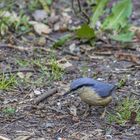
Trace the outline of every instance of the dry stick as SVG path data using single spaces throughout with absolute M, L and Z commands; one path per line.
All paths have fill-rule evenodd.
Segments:
M 12 49 L 16 49 L 20 51 L 28 51 L 29 49 L 30 48 L 21 47 L 23 46 L 19 47 L 15 46 L 16 45 L 6 44 L 0 44 L 0 50 L 2 48 L 6 48 L 7 47 Z
M 1 136 L 0 135 L 0 140 L 11 140 L 11 139 Z
M 47 35 L 44 37 L 51 41 L 55 43 L 58 41 L 53 38 Z
M 88 15 L 86 13 L 82 8 L 80 1 L 81 0 L 77 0 L 80 13 L 81 11 L 82 13 L 86 18 L 88 22 L 89 23 L 90 23 L 90 19 Z
M 133 94 L 137 96 L 140 96 L 140 94 L 133 91 L 131 91 L 131 94 Z
M 26 47 L 26 48 L 22 46 L 18 47 L 15 46 L 10 44 L 0 44 L 0 50 L 2 48 L 6 48 L 7 47 L 13 49 L 15 49 L 21 51 L 26 51 L 35 49 L 39 49 L 47 52 L 51 52 L 51 49 L 50 48 L 40 47 Z
M 82 8 L 80 1 L 81 0 L 77 0 L 79 11 L 77 12 L 81 12 L 86 18 L 88 23 L 90 22 L 90 18 L 89 17 Z M 75 15 L 77 15 L 78 16 L 74 6 L 74 0 L 72 0 L 72 8 L 74 11 Z M 79 17 L 85 20 L 86 19 L 82 17 L 84 16 L 81 16 Z
M 51 89 L 47 92 L 38 97 L 34 100 L 34 104 L 37 104 L 45 99 L 58 91 L 57 88 L 52 88 L 54 89 Z
M 40 72 L 33 69 L 16 69 L 14 70 L 2 72 L 1 71 L 0 75 L 5 74 L 15 73 L 20 72 Z
M 0 44 L 0 50 L 2 48 L 11 47 L 13 45 L 9 44 Z

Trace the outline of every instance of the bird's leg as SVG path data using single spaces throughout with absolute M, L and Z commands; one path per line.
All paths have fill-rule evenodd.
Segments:
M 90 110 L 91 106 L 87 104 L 86 103 L 86 108 L 84 113 L 83 116 L 86 117 L 90 114 Z
M 106 107 L 105 107 L 103 112 L 100 117 L 100 119 L 103 119 L 105 117 L 106 111 Z

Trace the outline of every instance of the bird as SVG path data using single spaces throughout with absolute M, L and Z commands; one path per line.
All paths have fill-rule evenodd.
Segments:
M 106 111 L 106 107 L 112 100 L 112 94 L 115 89 L 116 86 L 112 84 L 107 83 L 97 80 L 96 80 L 92 78 L 84 77 L 85 78 L 80 78 L 76 79 L 71 82 L 69 91 L 68 91 L 64 94 L 65 96 L 70 93 L 73 92 L 78 94 L 82 101 L 86 103 L 87 105 L 86 110 L 84 114 L 85 115 L 86 115 L 88 111 L 91 106 L 100 106 L 104 107 L 104 111 L 100 117 L 100 118 L 104 118 L 105 116 Z

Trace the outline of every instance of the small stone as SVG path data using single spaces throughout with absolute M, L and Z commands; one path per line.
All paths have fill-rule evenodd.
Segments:
M 47 12 L 43 10 L 37 10 L 31 15 L 33 16 L 35 20 L 40 22 L 47 18 L 48 16 Z

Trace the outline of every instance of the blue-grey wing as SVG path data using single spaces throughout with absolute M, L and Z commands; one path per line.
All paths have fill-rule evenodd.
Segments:
M 115 87 L 114 85 L 110 84 L 95 80 L 91 78 L 79 78 L 75 80 L 71 83 L 70 88 L 70 90 L 76 90 L 76 89 L 81 87 L 84 86 L 88 86 L 92 88 L 102 97 L 106 97 L 110 95 L 111 95 L 111 94 Z
M 96 93 L 102 97 L 106 97 L 111 95 L 112 94 L 114 89 L 115 89 L 115 86 L 111 84 L 105 83 L 101 83 L 99 84 L 95 84 L 94 86 L 90 86 L 92 87 L 95 92 L 96 90 Z
M 71 83 L 70 88 L 72 90 L 73 90 L 85 85 L 94 85 L 95 82 L 96 81 L 91 78 L 79 78 L 75 80 Z

